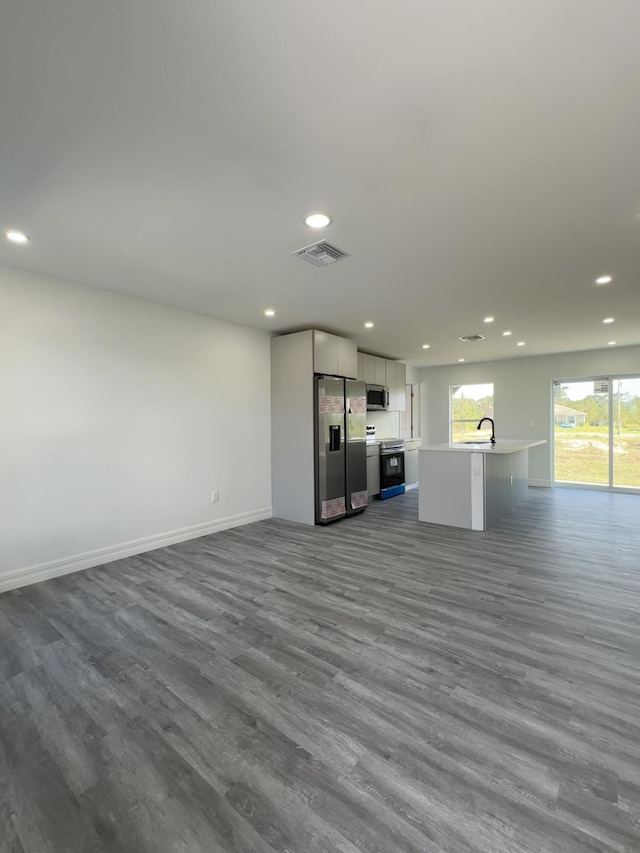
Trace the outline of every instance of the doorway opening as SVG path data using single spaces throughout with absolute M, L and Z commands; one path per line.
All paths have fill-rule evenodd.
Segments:
M 568 380 L 553 380 L 553 404 L 554 484 L 567 485 L 611 490 L 640 491 L 640 376 L 610 376 Z

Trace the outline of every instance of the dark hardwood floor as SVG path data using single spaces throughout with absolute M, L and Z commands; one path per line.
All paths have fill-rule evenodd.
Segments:
M 584 491 L 532 490 L 528 504 L 485 534 L 417 524 L 417 492 L 373 506 L 363 515 L 322 529 L 269 520 L 0 595 L 0 852 L 5 853 L 224 853 L 363 853 L 468 853 L 640 852 L 640 497 Z

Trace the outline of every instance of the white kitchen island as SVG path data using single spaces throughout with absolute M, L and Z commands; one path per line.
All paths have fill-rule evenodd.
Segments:
M 530 448 L 547 443 L 543 440 L 498 439 L 496 443 L 454 444 L 439 444 L 423 447 L 419 452 L 419 521 L 484 531 L 516 506 L 524 502 L 528 493 L 528 454 Z

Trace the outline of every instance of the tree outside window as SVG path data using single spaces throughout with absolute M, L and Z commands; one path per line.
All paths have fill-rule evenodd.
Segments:
M 494 387 L 492 382 L 483 384 L 450 386 L 450 442 L 477 440 L 490 437 L 491 429 L 489 424 L 484 425 L 479 433 L 476 426 L 483 417 L 493 418 L 494 404 Z

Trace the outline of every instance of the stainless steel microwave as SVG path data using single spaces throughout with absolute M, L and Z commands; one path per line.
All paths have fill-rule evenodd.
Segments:
M 366 390 L 367 410 L 388 410 L 389 406 L 389 392 L 388 388 L 382 386 L 366 384 Z

